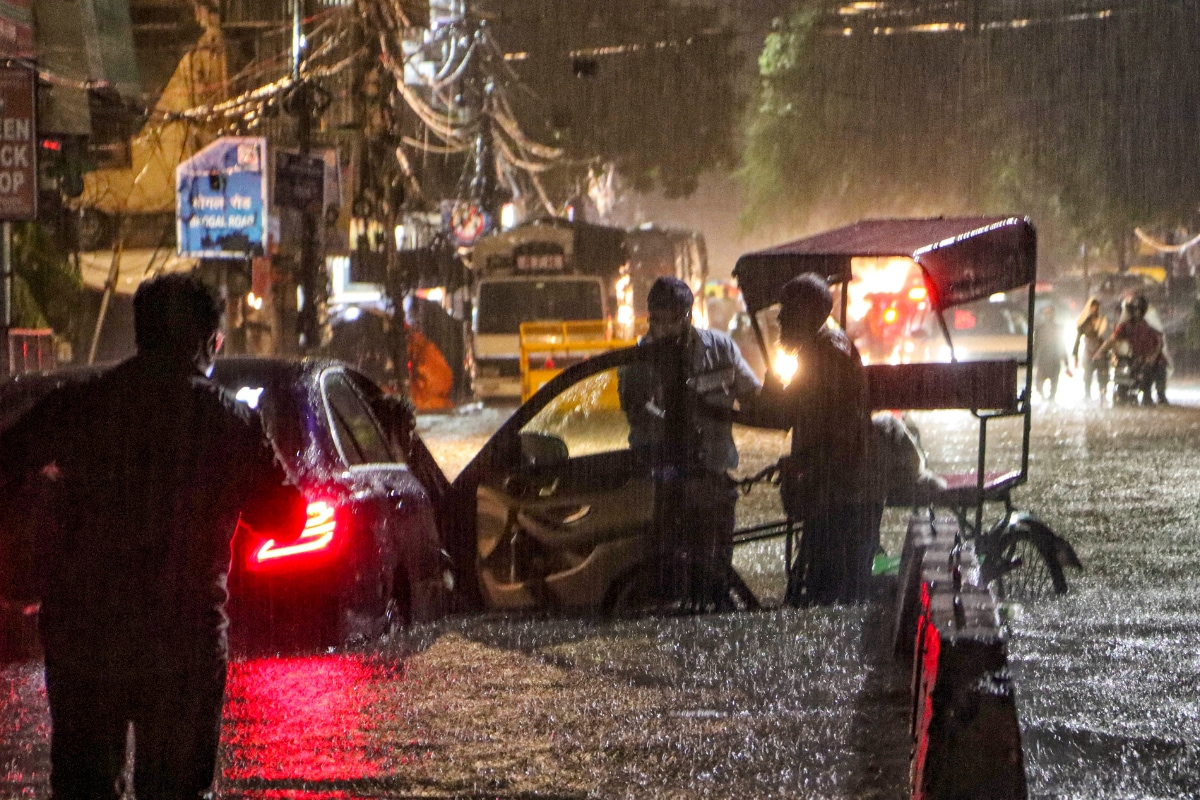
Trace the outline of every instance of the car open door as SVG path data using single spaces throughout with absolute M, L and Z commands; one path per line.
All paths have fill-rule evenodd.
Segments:
M 570 368 L 542 388 L 499 430 L 453 484 L 447 497 L 448 541 L 461 575 L 475 574 L 482 607 L 514 609 L 553 608 L 600 609 L 640 566 L 648 537 L 656 535 L 664 515 L 664 454 L 684 451 L 669 444 L 680 435 L 671 425 L 662 425 L 649 440 L 646 434 L 647 420 L 668 419 L 671 402 L 661 400 L 663 407 L 646 409 L 645 394 L 629 391 L 635 385 L 658 387 L 671 386 L 680 354 L 657 346 L 643 346 L 607 353 Z

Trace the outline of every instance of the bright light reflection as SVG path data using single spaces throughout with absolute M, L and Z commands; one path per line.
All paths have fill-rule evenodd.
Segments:
M 253 409 L 258 409 L 259 401 L 264 389 L 260 387 L 240 387 L 235 395 L 235 400 L 243 403 Z
M 776 353 L 773 365 L 773 369 L 776 375 L 784 385 L 789 384 L 793 379 L 798 371 L 799 367 L 798 357 L 794 354 L 779 348 Z
M 855 278 L 849 284 L 847 312 L 848 318 L 855 321 L 861 320 L 870 312 L 871 304 L 868 295 L 891 294 L 899 294 L 906 289 L 925 288 L 915 261 L 907 257 L 859 257 L 851 259 L 851 271 Z

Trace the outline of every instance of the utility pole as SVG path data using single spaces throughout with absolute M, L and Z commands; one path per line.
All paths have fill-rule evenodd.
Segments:
M 301 210 L 301 243 L 298 270 L 298 282 L 303 298 L 297 317 L 297 332 L 299 337 L 301 352 L 312 352 L 321 345 L 321 310 L 324 304 L 326 291 L 317 237 L 321 209 L 306 203 Z M 310 155 L 314 106 L 311 85 L 301 77 L 302 52 L 305 44 L 302 29 L 304 0 L 293 0 L 292 51 L 293 104 L 291 110 L 297 119 L 297 143 L 302 162 Z
M 476 80 L 483 85 L 478 87 L 480 92 L 479 111 L 479 131 L 476 141 L 476 170 L 471 185 L 471 196 L 479 202 L 480 206 L 494 225 L 499 225 L 501 206 L 497 182 L 495 152 L 491 113 L 495 87 L 493 79 L 485 75 L 479 75 Z
M 0 223 L 0 271 L 0 332 L 0 378 L 11 376 L 13 369 L 11 355 L 10 332 L 13 326 L 13 294 L 14 272 L 12 260 L 11 235 L 12 222 L 6 220 Z

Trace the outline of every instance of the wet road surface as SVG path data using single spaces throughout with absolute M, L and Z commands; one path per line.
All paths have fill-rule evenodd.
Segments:
M 328 654 L 237 661 L 231 668 L 223 741 L 221 796 L 235 798 L 464 797 L 903 797 L 907 778 L 906 684 L 882 655 L 883 609 L 879 607 L 629 621 L 475 618 L 421 628 L 394 642 Z M 1200 648 L 1200 599 L 1192 589 L 1200 559 L 1200 408 L 1101 410 L 1067 405 L 1037 408 L 1031 484 L 1017 493 L 1018 506 L 1035 511 L 1074 543 L 1087 569 L 1072 576 L 1069 596 L 1017 608 L 1010 639 L 1032 797 L 1186 797 L 1200 794 Z M 0 797 L 46 797 L 48 723 L 39 664 L 23 664 L 0 670 Z M 489 408 L 473 416 L 422 419 L 422 429 L 449 472 L 459 469 L 504 415 Z M 973 429 L 951 415 L 917 418 L 936 467 L 949 470 L 973 457 Z M 741 547 L 736 564 L 753 587 L 769 599 L 783 590 L 778 546 Z M 773 459 L 787 441 L 777 434 L 743 432 L 744 474 Z M 753 492 L 740 511 L 743 524 L 774 514 L 774 497 Z M 1015 457 L 1018 429 L 995 433 L 996 461 Z M 889 511 L 885 543 L 898 547 L 904 514 Z

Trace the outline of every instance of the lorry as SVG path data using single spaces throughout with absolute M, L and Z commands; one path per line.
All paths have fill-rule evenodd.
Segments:
M 630 230 L 546 217 L 482 239 L 470 251 L 469 264 L 473 276 L 471 328 L 475 394 L 481 398 L 526 397 L 557 371 L 603 350 L 623 346 L 637 338 L 638 319 L 645 316 L 645 297 L 651 283 L 660 275 L 674 275 L 687 281 L 697 296 L 697 322 L 703 324 L 703 286 L 707 270 L 702 236 L 694 232 L 670 231 L 647 226 Z M 552 335 L 530 333 L 542 323 L 561 323 L 562 342 Z M 566 346 L 577 327 L 589 345 L 583 348 Z M 536 359 L 537 385 L 529 383 L 530 359 Z M 522 325 L 528 326 L 522 348 Z

